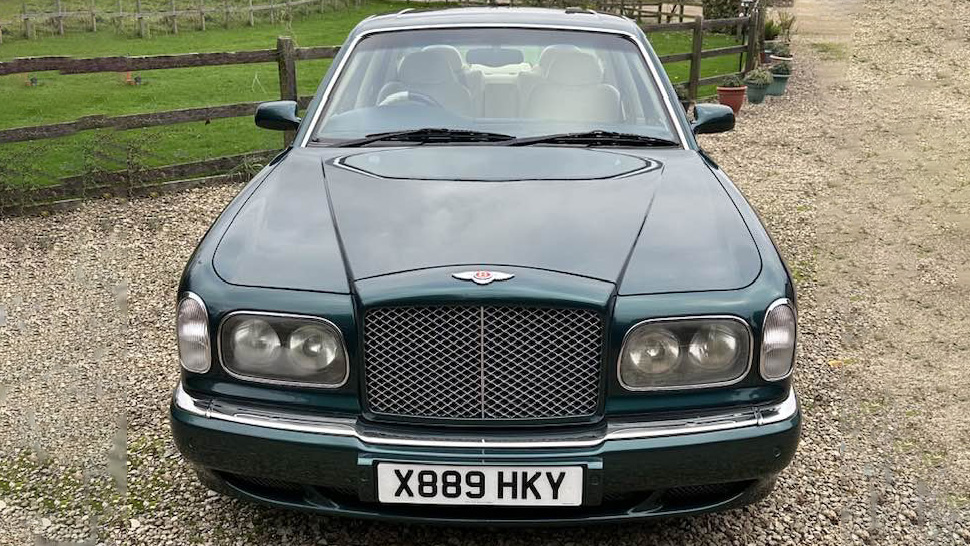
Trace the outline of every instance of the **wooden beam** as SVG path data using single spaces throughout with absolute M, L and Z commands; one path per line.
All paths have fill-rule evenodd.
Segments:
M 660 62 L 665 64 L 666 63 L 680 62 L 689 60 L 693 57 L 693 53 L 682 53 L 680 54 L 675 54 L 667 55 L 659 57 Z
M 734 18 L 704 20 L 704 28 L 707 29 L 715 28 L 732 27 L 741 24 L 743 25 L 748 23 L 749 17 L 738 17 Z
M 701 51 L 701 58 L 706 58 L 740 54 L 746 52 L 748 45 L 739 45 L 735 46 L 732 46 Z
M 64 56 L 20 58 L 0 63 L 0 75 L 20 73 L 56 70 L 63 74 L 79 74 L 103 72 L 120 72 L 192 67 L 272 62 L 277 60 L 276 49 L 235 52 L 198 53 L 167 55 L 141 56 L 132 57 L 126 56 L 78 59 Z
M 699 84 L 701 61 L 703 49 L 703 31 L 704 21 L 703 17 L 699 17 L 694 22 L 694 28 L 692 34 L 692 54 L 690 62 L 689 78 L 688 83 L 688 99 L 696 101 Z
M 280 36 L 277 41 L 277 58 L 279 78 L 280 94 L 280 100 L 297 100 L 298 96 L 296 72 L 296 56 L 295 45 L 291 37 Z M 284 136 L 284 147 L 290 146 L 295 138 L 295 131 L 285 131 Z

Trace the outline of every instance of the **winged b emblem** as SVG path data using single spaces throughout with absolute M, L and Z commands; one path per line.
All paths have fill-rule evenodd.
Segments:
M 479 271 L 469 271 L 454 273 L 452 276 L 457 279 L 462 280 L 471 281 L 479 285 L 486 285 L 491 283 L 494 281 L 502 281 L 510 279 L 514 277 L 514 274 L 495 271 L 477 270 Z

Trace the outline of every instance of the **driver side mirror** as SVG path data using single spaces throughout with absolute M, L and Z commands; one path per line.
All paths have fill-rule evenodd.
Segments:
M 733 110 L 728 106 L 716 104 L 696 104 L 694 112 L 695 121 L 690 125 L 694 134 L 717 133 L 729 131 L 733 129 L 735 125 L 735 116 Z
M 255 113 L 255 122 L 258 127 L 272 130 L 283 131 L 292 131 L 297 129 L 302 119 L 297 115 L 298 105 L 296 101 L 273 101 L 259 104 Z

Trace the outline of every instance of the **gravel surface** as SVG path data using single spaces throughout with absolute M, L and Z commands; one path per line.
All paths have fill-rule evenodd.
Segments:
M 145 200 L 94 202 L 73 213 L 0 221 L 0 545 L 57 544 L 475 544 L 961 544 L 970 541 L 970 387 L 964 368 L 970 348 L 970 109 L 966 100 L 970 58 L 970 5 L 935 0 L 798 1 L 797 69 L 787 96 L 744 108 L 736 132 L 705 138 L 704 144 L 761 212 L 799 282 L 801 331 L 797 383 L 805 415 L 804 436 L 795 460 L 766 502 L 730 513 L 648 524 L 551 530 L 490 531 L 432 528 L 329 519 L 264 508 L 218 496 L 199 485 L 176 451 L 169 436 L 166 406 L 178 374 L 173 336 L 173 296 L 180 270 L 199 237 L 240 187 L 209 188 Z

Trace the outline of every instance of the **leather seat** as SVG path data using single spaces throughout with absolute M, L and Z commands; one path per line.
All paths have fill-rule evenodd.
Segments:
M 556 44 L 545 47 L 540 54 L 537 64 L 529 71 L 521 72 L 518 76 L 518 84 L 521 104 L 526 104 L 531 93 L 546 77 L 553 60 L 563 51 L 570 52 L 576 52 L 580 51 L 577 46 L 568 44 Z
M 379 103 L 393 94 L 405 91 L 417 92 L 431 97 L 447 110 L 463 115 L 469 115 L 472 110 L 472 98 L 470 92 L 459 80 L 458 73 L 453 69 L 454 58 L 449 48 L 429 48 L 410 53 L 403 58 L 398 67 L 397 81 L 387 83 L 382 89 L 379 95 Z M 459 55 L 458 62 L 462 62 Z
M 595 55 L 578 50 L 572 51 L 562 50 L 556 53 L 549 66 L 546 76 L 528 96 L 523 114 L 525 117 L 561 121 L 576 121 L 610 123 L 617 123 L 623 121 L 623 110 L 620 95 L 616 88 L 603 82 L 604 72 L 602 64 Z

